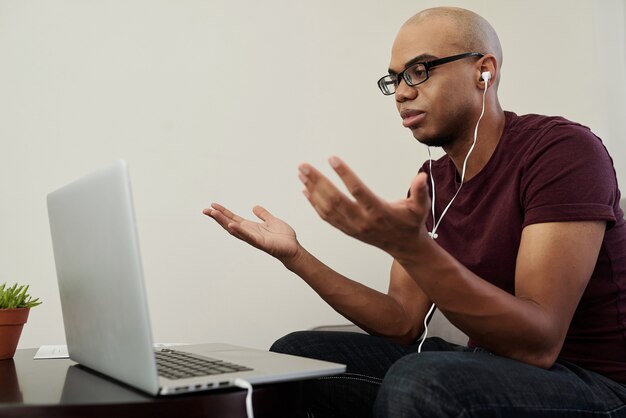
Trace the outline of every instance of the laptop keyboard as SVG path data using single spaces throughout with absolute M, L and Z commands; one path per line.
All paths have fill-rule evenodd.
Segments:
M 159 375 L 169 379 L 177 379 L 229 373 L 252 370 L 251 368 L 207 357 L 169 349 L 165 349 L 155 352 L 156 362 Z

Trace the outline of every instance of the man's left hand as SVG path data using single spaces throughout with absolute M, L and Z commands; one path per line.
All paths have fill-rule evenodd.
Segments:
M 392 202 L 388 202 L 375 195 L 339 157 L 331 157 L 328 162 L 339 176 L 355 200 L 351 199 L 340 191 L 332 182 L 311 165 L 303 164 L 299 166 L 299 177 L 305 186 L 304 194 L 322 219 L 349 235 L 364 242 L 380 248 L 393 256 L 407 252 L 419 245 L 420 240 L 428 238 L 424 223 L 430 209 L 430 199 L 428 195 L 427 178 L 426 173 L 420 173 L 411 181 L 409 197 Z

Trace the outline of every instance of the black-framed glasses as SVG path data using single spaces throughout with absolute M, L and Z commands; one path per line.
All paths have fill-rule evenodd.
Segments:
M 403 79 L 408 86 L 416 86 L 428 80 L 429 76 L 429 70 L 440 65 L 469 57 L 483 57 L 484 54 L 477 52 L 469 52 L 433 60 L 426 62 L 419 62 L 409 65 L 405 70 L 398 74 L 389 74 L 379 79 L 377 83 L 381 91 L 385 95 L 391 95 L 395 93 L 401 79 Z

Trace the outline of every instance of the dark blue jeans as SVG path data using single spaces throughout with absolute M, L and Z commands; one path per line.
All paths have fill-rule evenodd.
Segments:
M 421 353 L 417 353 L 417 345 L 403 346 L 381 338 L 358 333 L 313 331 L 302 331 L 287 335 L 274 343 L 270 350 L 347 364 L 346 374 L 307 381 L 304 388 L 305 408 L 302 412 L 302 417 L 342 417 L 359 418 L 375 416 L 395 418 L 410 417 L 501 418 L 536 417 L 626 417 L 626 384 L 622 384 L 568 362 L 559 360 L 549 371 L 513 360 L 491 354 L 486 351 L 452 344 L 435 337 L 426 339 Z

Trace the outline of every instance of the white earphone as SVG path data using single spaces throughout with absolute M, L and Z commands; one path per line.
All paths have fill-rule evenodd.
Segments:
M 484 71 L 486 72 L 482 72 L 481 77 L 481 79 L 487 82 L 491 79 L 491 73 L 488 71 Z

